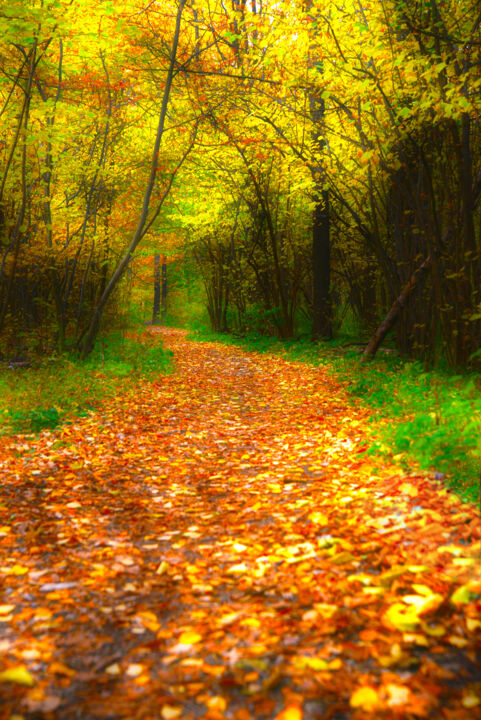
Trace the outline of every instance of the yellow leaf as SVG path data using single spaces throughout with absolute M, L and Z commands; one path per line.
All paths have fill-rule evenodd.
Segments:
M 223 616 L 219 619 L 218 624 L 222 627 L 223 627 L 234 622 L 239 619 L 241 613 L 237 612 L 232 612 L 234 613 L 230 613 Z
M 314 657 L 304 656 L 298 656 L 293 659 L 293 663 L 297 669 L 302 669 L 309 668 L 316 671 L 322 671 L 327 670 L 329 666 L 327 662 L 323 659 Z
M 428 587 L 424 585 L 420 584 L 413 584 L 413 590 L 417 593 L 421 595 L 423 595 L 427 597 L 433 595 L 432 590 Z
M 326 514 L 319 512 L 311 512 L 308 517 L 311 522 L 324 526 L 329 524 L 329 520 Z
M 407 566 L 407 570 L 412 573 L 415 574 L 420 574 L 425 572 L 429 569 L 425 566 L 421 565 L 409 565 L 411 566 Z
M 245 619 L 241 621 L 240 625 L 254 628 L 258 629 L 261 625 L 261 621 L 256 618 L 245 618 Z
M 467 639 L 463 637 L 452 635 L 448 637 L 448 641 L 450 644 L 460 648 L 466 647 L 469 643 Z
M 404 633 L 403 637 L 403 641 L 408 644 L 414 644 L 428 647 L 429 643 L 426 637 L 419 633 Z
M 0 673 L 0 682 L 9 682 L 14 683 L 20 685 L 31 687 L 35 684 L 35 679 L 23 665 L 10 668 Z
M 481 698 L 472 690 L 468 690 L 463 694 L 462 703 L 463 707 L 468 708 L 472 708 L 477 706 L 481 704 Z
M 481 621 L 475 618 L 468 617 L 467 619 L 466 617 L 466 623 L 467 629 L 471 632 L 475 631 L 476 629 L 481 628 Z
M 420 622 L 415 607 L 407 607 L 399 603 L 395 603 L 383 614 L 382 621 L 385 626 L 391 629 L 396 629 L 405 632 L 414 631 Z
M 437 625 L 439 626 L 430 626 L 423 623 L 422 626 L 423 631 L 428 635 L 432 637 L 441 637 L 446 634 L 446 630 L 443 626 Z
M 161 715 L 164 720 L 175 720 L 180 717 L 182 713 L 182 709 L 172 706 L 168 705 L 164 705 L 161 710 Z
M 395 567 L 390 570 L 383 573 L 377 579 L 382 585 L 387 586 L 391 585 L 392 581 L 406 572 L 406 568 L 401 566 Z
M 167 562 L 163 561 L 162 561 L 159 565 L 156 571 L 156 574 L 160 575 L 164 574 L 167 570 L 169 566 Z
M 11 611 L 15 609 L 15 605 L 10 605 L 6 604 L 4 605 L 0 605 L 0 615 L 8 615 Z
M 15 564 L 8 572 L 11 574 L 19 576 L 23 575 L 29 572 L 30 569 L 28 567 L 22 566 L 19 564 Z
M 180 635 L 179 639 L 179 643 L 186 645 L 194 644 L 199 642 L 203 638 L 200 634 L 194 631 L 185 631 Z
M 227 571 L 227 573 L 232 574 L 240 574 L 245 573 L 248 569 L 245 563 L 240 563 L 230 567 Z
M 471 594 L 469 590 L 466 585 L 462 585 L 451 595 L 450 601 L 455 605 L 461 604 L 465 604 L 469 603 L 471 598 Z
M 339 608 L 335 605 L 330 605 L 327 603 L 316 603 L 314 606 L 315 610 L 321 615 L 324 620 L 329 620 Z
M 423 615 L 438 609 L 443 602 L 444 598 L 439 594 L 433 594 L 428 596 L 416 595 L 410 595 L 402 597 L 403 602 L 412 606 L 418 615 Z
M 211 710 L 217 710 L 221 712 L 225 711 L 227 706 L 227 702 L 224 697 L 220 696 L 214 696 L 209 698 L 206 703 L 207 707 Z
M 411 497 L 416 497 L 418 494 L 418 489 L 414 486 L 408 483 L 404 483 L 406 484 L 401 485 L 399 489 L 402 493 L 406 494 Z
M 454 558 L 452 562 L 453 562 L 453 565 L 460 566 L 468 566 L 473 565 L 477 563 L 477 560 L 474 558 L 470 558 L 461 557 L 457 558 Z
M 336 554 L 331 557 L 331 562 L 336 565 L 340 565 L 348 563 L 355 559 L 353 555 L 347 551 L 343 551 Z
M 370 711 L 376 708 L 379 704 L 379 700 L 378 695 L 375 689 L 369 686 L 364 686 L 357 689 L 352 695 L 350 699 L 350 705 L 354 708 L 362 708 L 363 710 Z
M 284 710 L 276 716 L 276 720 L 302 720 L 302 712 L 300 708 L 296 706 L 290 706 Z
M 329 662 L 328 667 L 329 670 L 338 670 L 342 668 L 342 661 L 340 658 L 336 658 Z

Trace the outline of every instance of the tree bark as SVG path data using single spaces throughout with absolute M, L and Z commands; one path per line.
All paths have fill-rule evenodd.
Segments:
M 314 337 L 328 340 L 332 339 L 332 312 L 330 292 L 331 276 L 331 262 L 329 198 L 328 190 L 324 189 L 322 180 L 326 177 L 320 159 L 325 147 L 323 132 L 326 104 L 319 88 L 314 88 L 309 93 L 309 103 L 310 115 L 313 125 L 312 138 L 316 153 L 316 160 L 311 165 L 311 173 L 315 181 L 314 196 L 315 204 L 312 220 L 312 332 Z M 315 29 L 311 42 L 308 55 L 308 62 L 322 76 L 322 63 L 319 59 L 321 55 L 319 51 L 318 33 Z M 307 13 L 313 12 L 312 20 L 316 20 L 313 0 L 306 0 L 305 5 Z
M 324 339 L 332 339 L 331 303 L 330 292 L 330 233 L 328 192 L 324 190 L 318 200 L 313 213 L 312 248 L 313 292 L 313 306 L 312 311 L 313 323 L 312 327 L 313 335 Z
M 161 278 L 162 282 L 161 289 L 161 316 L 163 322 L 166 316 L 167 308 L 167 268 L 166 257 L 164 254 L 162 258 Z
M 160 311 L 160 297 L 161 293 L 160 278 L 160 255 L 155 253 L 154 262 L 154 293 L 153 308 L 152 323 L 155 324 L 158 322 Z
M 364 350 L 361 359 L 362 362 L 372 359 L 375 355 L 379 346 L 396 321 L 402 310 L 405 306 L 410 295 L 426 272 L 431 268 L 431 258 L 429 255 L 412 275 L 391 307 L 386 316 L 379 326 Z

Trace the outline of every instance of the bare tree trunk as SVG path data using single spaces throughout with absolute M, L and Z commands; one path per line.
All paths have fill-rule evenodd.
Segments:
M 412 275 L 393 304 L 388 313 L 377 329 L 373 336 L 364 350 L 361 359 L 362 362 L 372 359 L 375 355 L 379 346 L 394 324 L 402 310 L 405 306 L 410 295 L 417 285 L 422 277 L 431 267 L 431 258 L 429 255 Z

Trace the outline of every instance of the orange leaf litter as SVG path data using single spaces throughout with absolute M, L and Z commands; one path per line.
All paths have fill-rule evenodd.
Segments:
M 213 344 L 191 344 L 182 331 L 162 330 L 162 338 L 175 354 L 177 372 L 118 396 L 97 413 L 35 439 L 3 438 L 1 442 L 0 535 L 0 718 L 61 720 L 254 719 L 300 720 L 360 718 L 437 718 L 455 720 L 481 719 L 481 524 L 478 514 L 425 474 L 404 471 L 366 455 L 367 411 L 347 405 L 344 389 L 323 370 Z

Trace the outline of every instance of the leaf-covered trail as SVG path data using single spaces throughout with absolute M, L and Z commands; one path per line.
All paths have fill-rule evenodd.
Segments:
M 403 473 L 395 467 L 375 468 L 375 462 L 362 454 L 366 412 L 347 406 L 343 390 L 321 370 L 212 344 L 190 344 L 180 331 L 162 331 L 166 344 L 174 350 L 178 372 L 141 388 L 135 398 L 117 397 L 100 413 L 32 441 L 5 438 L 1 447 L 0 530 L 0 698 L 0 717 L 55 720 L 220 718 L 299 720 L 358 718 L 443 718 L 447 720 L 481 719 L 481 558 L 481 523 L 475 512 L 423 475 Z

